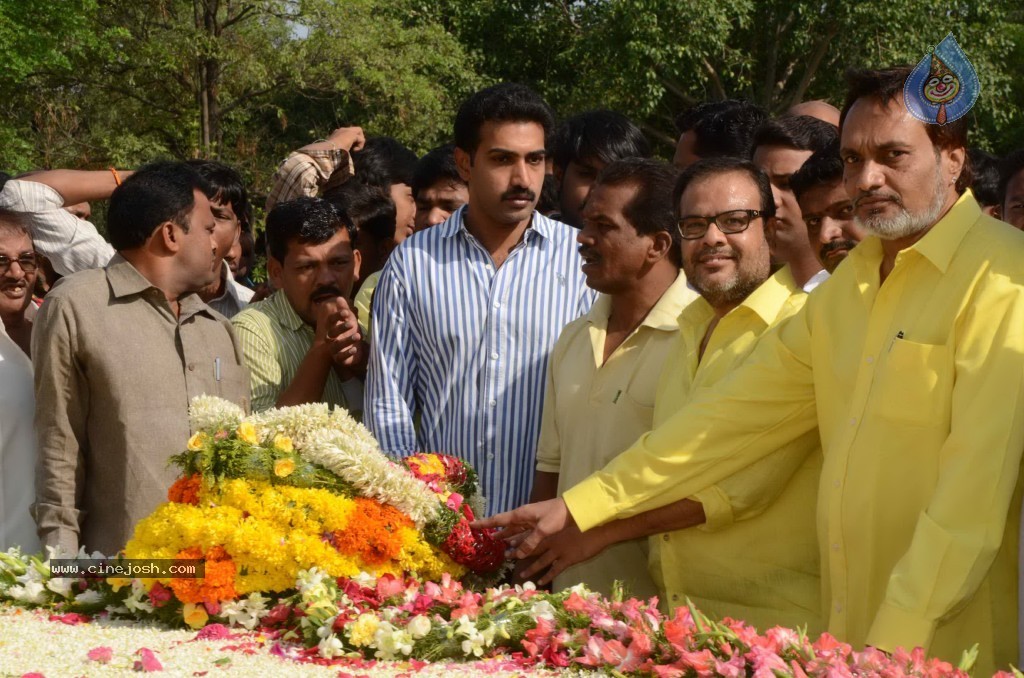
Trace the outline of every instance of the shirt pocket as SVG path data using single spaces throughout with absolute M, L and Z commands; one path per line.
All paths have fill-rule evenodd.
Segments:
M 869 398 L 873 405 L 872 410 L 880 417 L 898 422 L 930 427 L 948 426 L 953 370 L 949 346 L 917 343 L 903 339 L 895 339 L 886 355 L 882 373 L 876 377 L 875 386 Z

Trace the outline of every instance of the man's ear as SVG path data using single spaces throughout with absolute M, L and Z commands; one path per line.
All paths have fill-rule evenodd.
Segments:
M 946 150 L 949 164 L 950 175 L 950 183 L 955 185 L 958 181 L 964 169 L 966 158 L 966 149 L 959 147 Z
M 665 231 L 658 231 L 651 236 L 652 244 L 647 258 L 653 263 L 665 258 L 669 258 L 671 252 L 674 245 L 671 235 Z
M 470 175 L 470 168 L 472 165 L 472 158 L 465 150 L 457 146 L 455 149 L 454 155 L 458 171 L 461 178 L 468 186 Z
M 156 231 L 152 237 L 158 238 L 163 248 L 170 252 L 175 253 L 181 249 L 181 237 L 183 233 L 182 227 L 170 221 L 166 221 L 159 225 Z
M 353 249 L 353 279 L 358 281 L 362 260 L 361 252 L 357 249 Z
M 268 277 L 273 285 L 274 289 L 282 289 L 283 285 L 283 265 L 273 256 L 268 254 L 267 259 L 267 269 Z

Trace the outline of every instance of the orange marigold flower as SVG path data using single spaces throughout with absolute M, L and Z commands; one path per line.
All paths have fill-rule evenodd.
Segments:
M 168 491 L 168 501 L 176 503 L 198 505 L 199 501 L 199 492 L 201 488 L 201 477 L 198 473 L 187 477 L 183 476 L 177 479 L 172 485 Z
M 172 578 L 169 585 L 179 600 L 184 603 L 204 603 L 211 605 L 238 597 L 234 585 L 237 572 L 237 568 L 230 556 L 222 546 L 214 546 L 204 554 L 200 547 L 189 547 L 178 552 L 175 559 L 184 560 L 205 559 L 204 578 Z
M 355 508 L 344 530 L 336 531 L 332 534 L 332 543 L 340 553 L 359 557 L 366 565 L 380 565 L 396 558 L 402 550 L 402 541 L 399 535 L 400 527 L 412 527 L 413 523 L 410 518 L 395 508 L 367 498 L 354 498 Z

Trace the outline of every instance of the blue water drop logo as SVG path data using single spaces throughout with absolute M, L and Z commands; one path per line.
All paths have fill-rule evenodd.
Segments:
M 923 122 L 943 125 L 954 121 L 966 115 L 976 102 L 980 94 L 981 86 L 975 69 L 951 32 L 930 52 L 919 61 L 904 85 L 904 99 L 906 107 L 913 116 Z

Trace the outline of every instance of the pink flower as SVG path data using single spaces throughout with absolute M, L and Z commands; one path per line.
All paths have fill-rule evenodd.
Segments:
M 163 670 L 163 666 L 156 657 L 152 650 L 145 648 L 141 648 L 135 653 L 141 657 L 133 663 L 133 670 L 139 672 L 155 672 Z
M 161 607 L 171 600 L 173 594 L 171 590 L 164 586 L 159 582 L 155 582 L 149 591 L 149 597 L 154 607 L 158 608 Z
M 446 506 L 451 509 L 457 511 L 460 509 L 463 503 L 464 499 L 462 495 L 453 491 L 449 496 L 446 501 Z
M 206 626 L 199 631 L 196 636 L 195 640 L 217 640 L 235 637 L 225 625 L 217 623 L 213 623 Z
M 91 618 L 89 616 L 73 612 L 60 615 L 49 615 L 48 620 L 60 622 L 67 625 L 77 625 L 82 623 L 89 622 Z
M 387 599 L 404 593 L 406 588 L 405 583 L 401 580 L 396 578 L 390 574 L 384 574 L 377 580 L 376 587 L 376 593 L 382 601 Z
M 89 660 L 105 664 L 110 662 L 113 656 L 112 648 L 105 646 L 99 646 L 92 649 L 87 653 L 87 657 Z

